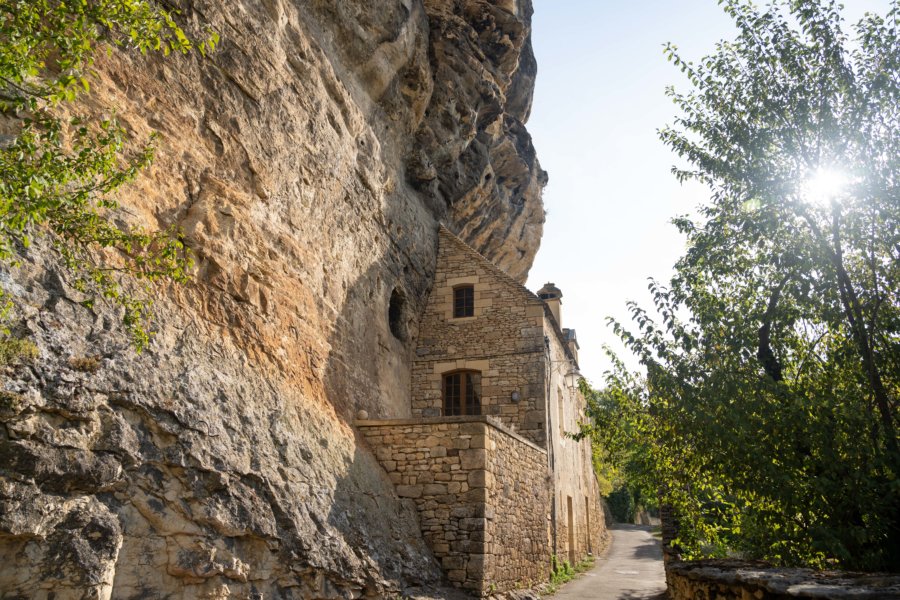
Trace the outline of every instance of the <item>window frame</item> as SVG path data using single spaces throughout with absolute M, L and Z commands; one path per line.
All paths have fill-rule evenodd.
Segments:
M 481 371 L 470 369 L 460 369 L 451 371 L 442 374 L 441 383 L 442 411 L 443 416 L 480 416 L 482 413 L 482 405 L 481 382 L 482 375 Z M 458 376 L 459 378 L 458 383 L 459 389 L 457 399 L 459 411 L 451 414 L 448 410 L 449 406 L 448 384 L 452 378 Z M 473 383 L 473 400 L 470 407 L 467 396 L 468 394 L 468 379 L 467 375 L 477 375 L 479 379 L 477 385 Z
M 472 318 L 475 316 L 475 288 L 474 284 L 466 283 L 452 287 L 452 299 L 451 314 L 453 319 Z M 464 298 L 458 299 L 459 292 L 468 292 L 468 297 Z M 458 314 L 457 310 L 459 302 L 461 299 L 462 314 Z

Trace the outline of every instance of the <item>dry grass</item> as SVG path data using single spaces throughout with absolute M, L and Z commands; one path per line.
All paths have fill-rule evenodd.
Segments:
M 74 370 L 86 373 L 96 373 L 100 367 L 100 357 L 96 356 L 87 356 L 83 357 L 73 357 L 69 359 L 68 364 Z

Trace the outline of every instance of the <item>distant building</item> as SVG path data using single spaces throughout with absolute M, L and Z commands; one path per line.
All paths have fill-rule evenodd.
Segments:
M 584 417 L 585 401 L 578 389 L 577 342 L 574 329 L 560 329 L 562 292 L 551 283 L 534 295 L 446 229 L 441 228 L 434 285 L 419 326 L 411 379 L 411 419 L 356 421 L 401 495 L 415 502 L 424 536 L 452 584 L 483 594 L 530 586 L 548 579 L 552 555 L 575 564 L 595 549 L 604 533 L 604 518 L 592 465 L 590 442 L 567 437 Z

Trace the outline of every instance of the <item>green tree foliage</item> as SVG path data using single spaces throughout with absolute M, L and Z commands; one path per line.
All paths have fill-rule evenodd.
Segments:
M 633 523 L 638 512 L 643 509 L 654 511 L 658 508 L 658 483 L 651 455 L 654 446 L 634 428 L 636 424 L 627 406 L 619 400 L 614 388 L 595 389 L 583 378 L 579 383 L 580 391 L 586 400 L 588 420 L 582 424 L 580 432 L 575 435 L 576 439 L 590 436 L 592 442 L 594 470 L 597 476 L 601 494 L 606 498 L 614 519 L 618 522 Z
M 717 45 L 714 53 L 696 63 L 686 62 L 671 44 L 665 51 L 692 83 L 689 93 L 668 90 L 681 115 L 659 135 L 688 165 L 673 171 L 680 180 L 694 179 L 708 186 L 712 198 L 695 219 L 682 216 L 674 221 L 689 243 L 668 287 L 651 283 L 655 314 L 630 304 L 636 331 L 614 322 L 614 328 L 646 368 L 646 377 L 628 373 L 620 364 L 605 391 L 628 426 L 617 431 L 646 445 L 643 455 L 666 500 L 681 513 L 682 546 L 690 557 L 733 551 L 783 564 L 830 565 L 867 569 L 900 568 L 900 492 L 897 430 L 900 389 L 900 44 L 897 0 L 886 17 L 870 14 L 845 33 L 839 5 L 827 0 L 775 1 L 760 9 L 745 0 L 720 1 L 737 26 L 737 38 Z
M 607 498 L 608 505 L 615 521 L 621 523 L 633 523 L 638 509 L 634 499 L 634 494 L 626 485 L 622 485 L 611 492 Z
M 79 118 L 59 119 L 59 105 L 89 91 L 89 76 L 94 54 L 99 44 L 128 50 L 188 53 L 195 46 L 202 52 L 213 49 L 218 40 L 215 34 L 195 45 L 166 11 L 149 0 L 0 0 L 0 114 L 14 134 L 0 149 L 0 261 L 14 262 L 17 247 L 26 249 L 35 235 L 50 236 L 64 266 L 74 275 L 73 285 L 91 298 L 100 297 L 124 309 L 124 322 L 139 350 L 149 341 L 145 329 L 147 304 L 121 288 L 121 274 L 129 274 L 148 281 L 163 278 L 184 282 L 190 259 L 175 231 L 149 232 L 112 222 L 118 205 L 113 194 L 152 161 L 154 150 L 151 142 L 134 152 L 126 152 L 126 133 L 113 119 L 94 122 Z

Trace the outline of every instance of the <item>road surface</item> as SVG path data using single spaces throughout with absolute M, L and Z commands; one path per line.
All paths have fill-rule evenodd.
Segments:
M 665 578 L 660 540 L 650 534 L 651 527 L 635 525 L 617 524 L 611 528 L 613 538 L 611 546 L 605 555 L 597 558 L 593 569 L 560 588 L 551 598 L 557 600 L 665 600 Z

